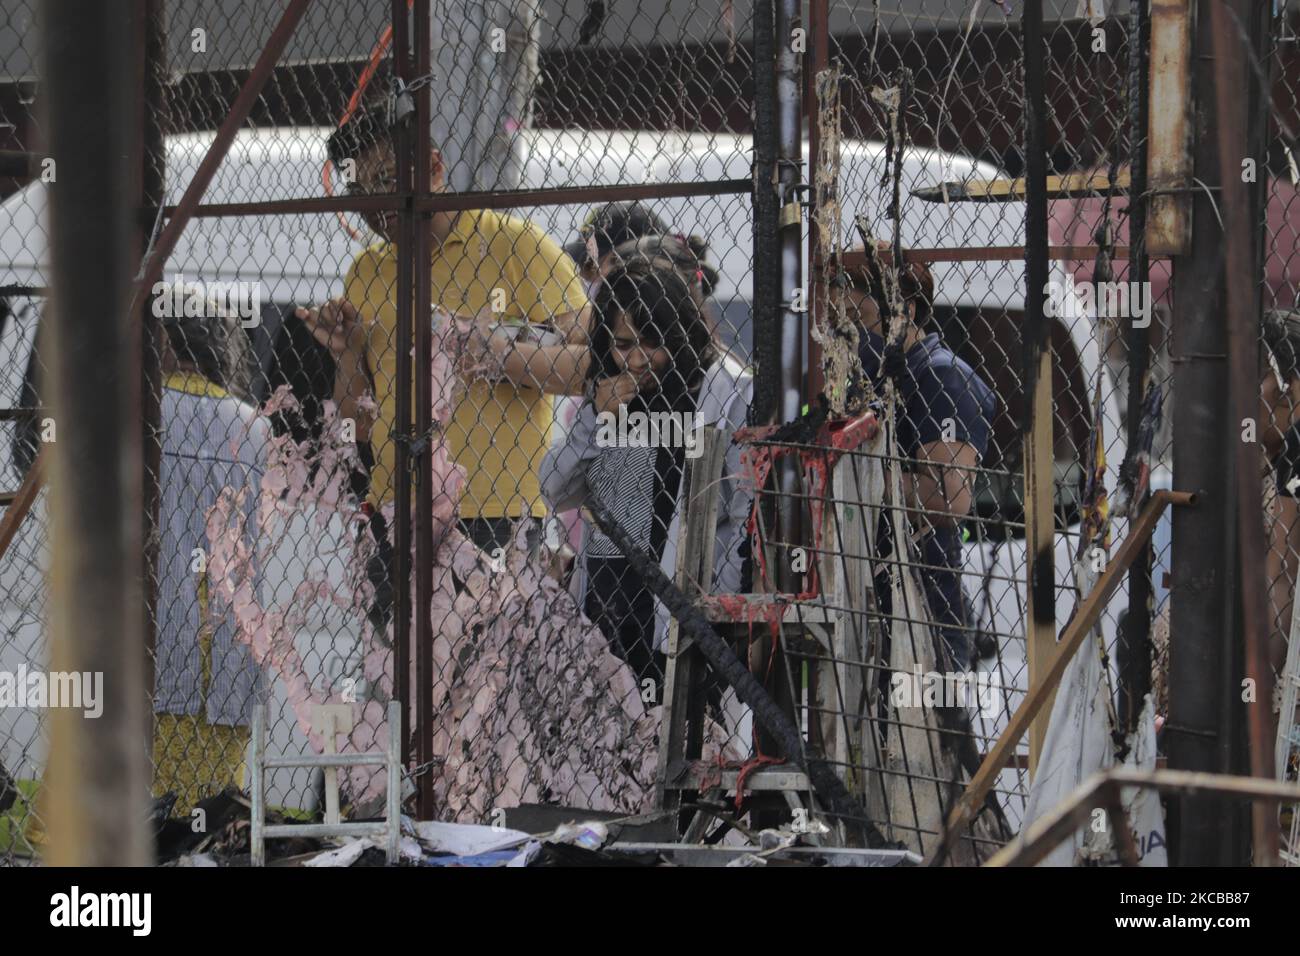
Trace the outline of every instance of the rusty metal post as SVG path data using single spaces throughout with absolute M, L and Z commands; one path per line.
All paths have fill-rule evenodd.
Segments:
M 1239 422 L 1258 415 L 1259 286 L 1264 272 L 1261 245 L 1254 240 L 1262 216 L 1261 181 L 1248 188 L 1241 174 L 1243 161 L 1250 157 L 1266 168 L 1268 163 L 1260 133 L 1252 144 L 1246 120 L 1256 112 L 1249 106 L 1271 92 L 1260 88 L 1246 66 L 1246 56 L 1255 54 L 1247 42 L 1258 48 L 1261 31 L 1250 29 L 1254 4 L 1240 0 L 1221 0 L 1211 5 L 1214 86 L 1216 91 L 1218 148 L 1223 203 L 1230 399 L 1229 432 L 1236 432 Z M 1237 543 L 1242 624 L 1233 643 L 1235 657 L 1244 667 L 1244 677 L 1254 681 L 1256 698 L 1246 705 L 1250 774 L 1270 781 L 1273 777 L 1272 673 L 1267 652 L 1268 639 L 1266 582 L 1257 570 L 1266 553 L 1257 445 L 1235 440 Z M 1277 866 L 1279 844 L 1278 821 L 1275 809 L 1256 803 L 1251 805 L 1253 860 L 1255 866 Z
M 137 83 L 141 5 L 88 4 L 67 0 L 52 0 L 43 6 L 43 54 L 50 153 L 55 161 L 55 180 L 49 184 L 52 293 L 47 317 L 51 322 L 52 410 L 57 429 L 50 462 L 50 671 L 77 674 L 98 699 L 102 714 L 91 720 L 82 708 L 50 708 L 50 757 L 46 775 L 50 844 L 46 862 L 54 865 L 129 866 L 149 864 L 153 852 L 145 818 L 149 790 L 143 648 L 144 614 L 139 561 L 122 557 L 142 553 L 141 325 L 128 307 L 135 270 L 136 198 L 129 184 L 140 182 L 142 95 Z
M 152 698 L 157 611 L 157 583 L 162 436 L 161 421 L 161 324 L 153 312 L 151 299 L 146 296 L 138 314 L 141 325 L 142 385 L 144 542 L 142 577 L 145 589 L 144 652 L 145 688 Z M 142 89 L 140 179 L 135 203 L 140 212 L 136 225 L 138 233 L 137 254 L 142 264 L 148 252 L 159 210 L 165 198 L 165 147 L 161 121 L 165 105 L 164 72 L 166 51 L 162 0 L 142 0 L 139 26 L 142 46 L 141 67 L 137 81 Z M 152 740 L 152 706 L 149 711 L 146 739 Z
M 413 206 L 412 123 L 408 120 L 397 125 L 393 130 L 397 182 L 396 191 L 404 201 L 398 212 L 396 315 L 396 410 L 390 438 L 395 443 L 394 520 L 394 697 L 402 703 L 402 756 L 404 766 L 411 767 L 411 707 L 413 702 L 410 667 L 411 582 L 411 492 L 410 439 L 412 415 L 412 318 L 414 271 L 415 224 Z M 392 0 L 394 74 L 403 84 L 410 84 L 411 77 L 409 25 L 405 0 Z
M 415 632 L 416 648 L 417 758 L 420 767 L 428 768 L 433 757 L 432 567 L 433 563 L 432 458 L 427 442 L 416 464 L 418 470 L 415 541 Z M 416 376 L 415 434 L 428 435 L 432 425 L 431 314 L 431 212 L 424 210 L 416 213 L 413 258 L 415 273 L 414 301 Z M 424 82 L 416 94 L 414 173 L 415 194 L 422 199 L 429 195 L 431 174 L 431 83 Z M 429 0 L 414 0 L 415 75 L 426 77 L 431 71 L 431 29 Z M 419 777 L 418 817 L 433 820 L 435 811 L 432 772 L 426 772 Z
M 1233 602 L 1224 598 L 1234 593 L 1231 469 L 1234 459 L 1226 372 L 1227 334 L 1223 317 L 1222 236 L 1216 221 L 1223 204 L 1217 192 L 1220 176 L 1214 133 L 1216 121 L 1212 70 L 1204 67 L 1212 59 L 1210 5 L 1198 3 L 1192 28 L 1190 119 L 1193 176 L 1206 187 L 1192 192 L 1192 228 L 1189 249 L 1175 257 L 1173 275 L 1174 315 L 1170 349 L 1178 407 L 1172 419 L 1173 480 L 1176 487 L 1197 491 L 1202 507 L 1175 510 L 1172 521 L 1171 651 L 1169 668 L 1170 712 L 1163 734 L 1169 769 L 1233 773 L 1234 738 L 1226 696 L 1238 670 L 1226 659 L 1234 623 Z M 1187 795 L 1169 805 L 1170 860 L 1178 866 L 1242 863 L 1237 813 L 1229 803 L 1213 795 Z

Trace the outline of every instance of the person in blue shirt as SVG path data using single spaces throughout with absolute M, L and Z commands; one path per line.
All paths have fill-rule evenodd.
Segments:
M 918 570 L 929 603 L 931 619 L 946 641 L 956 668 L 963 671 L 973 663 L 973 626 L 961 589 L 962 540 L 961 523 L 972 509 L 974 472 L 986 450 L 996 405 L 993 390 L 968 364 L 946 347 L 937 332 L 928 330 L 933 311 L 934 281 L 927 266 L 909 261 L 895 271 L 907 318 L 900 346 L 887 349 L 885 319 L 889 312 L 880 263 L 888 253 L 888 245 L 880 246 L 881 256 L 868 257 L 867 268 L 843 272 L 833 291 L 842 296 L 847 315 L 858 323 L 859 353 L 865 376 L 879 395 L 887 377 L 894 379 L 897 388 L 896 427 L 898 454 L 903 460 L 902 489 L 912 526 L 919 535 L 921 565 Z M 882 612 L 889 614 L 889 588 L 876 587 Z M 882 536 L 881 549 L 890 549 L 887 533 Z

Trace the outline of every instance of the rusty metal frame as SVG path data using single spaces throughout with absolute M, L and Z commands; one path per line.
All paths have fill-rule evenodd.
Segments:
M 960 247 L 910 248 L 904 250 L 904 260 L 911 262 L 927 263 L 940 262 L 969 262 L 1024 261 L 1026 254 L 1026 246 L 964 246 Z M 1056 245 L 1047 247 L 1047 260 L 1091 260 L 1095 258 L 1100 248 L 1094 245 Z M 842 266 L 847 269 L 865 268 L 867 264 L 866 254 L 862 251 L 853 251 L 842 254 Z M 1130 255 L 1130 246 L 1117 246 L 1107 250 L 1113 259 L 1127 259 Z M 892 263 L 893 251 L 881 251 L 881 260 L 886 263 Z
M 431 119 L 431 87 L 426 82 L 416 93 L 414 160 L 414 208 L 411 213 L 415 232 L 413 259 L 416 276 L 412 309 L 415 331 L 416 381 L 415 435 L 428 435 L 432 427 L 432 328 L 429 318 L 432 306 L 432 279 L 429 264 L 432 253 L 431 220 L 433 211 L 429 206 L 432 164 Z M 432 514 L 432 455 L 425 451 L 417 461 L 419 493 L 416 508 L 415 574 L 416 654 L 417 761 L 420 767 L 429 769 L 433 757 L 432 652 L 433 647 L 432 610 L 433 519 Z M 431 68 L 430 0 L 414 0 L 415 76 L 429 75 Z M 426 770 L 418 779 L 417 815 L 428 820 L 435 814 L 433 775 Z
M 1216 97 L 1216 121 L 1223 202 L 1229 393 L 1234 412 L 1230 420 L 1246 419 L 1258 414 L 1257 344 L 1259 305 L 1258 279 L 1263 271 L 1260 244 L 1252 240 L 1255 212 L 1262 211 L 1259 185 L 1249 190 L 1240 173 L 1241 157 L 1251 155 L 1247 110 L 1240 109 L 1233 95 L 1244 89 L 1247 102 L 1251 99 L 1251 78 L 1246 67 L 1246 52 L 1232 20 L 1243 26 L 1251 19 L 1251 4 L 1242 0 L 1220 0 L 1211 4 L 1211 36 Z M 1273 732 L 1270 710 L 1273 680 L 1267 652 L 1268 606 L 1264 577 L 1257 573 L 1257 563 L 1266 551 L 1257 449 L 1250 443 L 1234 442 L 1240 600 L 1245 672 L 1256 682 L 1259 703 L 1247 708 L 1251 773 L 1255 778 L 1273 779 Z M 1252 805 L 1252 833 L 1256 862 L 1268 865 L 1277 861 L 1279 841 L 1278 820 L 1265 806 Z M 1269 90 L 1258 90 L 1256 95 L 1267 97 Z
M 394 129 L 397 192 L 402 195 L 398 211 L 395 321 L 396 325 L 396 412 L 389 439 L 394 442 L 394 561 L 392 570 L 394 593 L 394 695 L 401 704 L 401 742 L 402 764 L 409 768 L 412 762 L 412 692 L 410 629 L 413 611 L 409 586 L 412 573 L 418 573 L 411 563 L 411 460 L 410 456 L 412 367 L 413 280 L 415 232 L 411 132 L 409 121 Z M 409 84 L 412 78 L 409 25 L 405 0 L 392 0 L 390 13 L 393 31 L 392 53 L 394 73 L 400 83 Z
M 150 289 L 160 278 L 165 264 L 193 213 L 261 92 L 311 0 L 290 0 L 231 107 L 199 165 L 193 178 L 160 235 L 137 283 L 136 300 L 140 295 L 140 290 Z
M 1194 123 L 1191 109 L 1194 5 L 1192 0 L 1150 0 L 1149 85 L 1149 117 L 1147 128 L 1149 147 L 1148 173 L 1152 196 L 1146 219 L 1146 244 L 1149 255 L 1185 255 L 1189 253 L 1192 222 L 1192 198 L 1179 192 L 1192 184 L 1193 173 L 1192 140 Z
M 1188 506 L 1196 504 L 1196 496 L 1190 493 L 1159 490 L 1152 494 L 1141 514 L 1133 523 L 1116 553 L 1061 635 L 1054 654 L 1037 680 L 1032 679 L 1028 692 L 949 816 L 943 836 L 927 863 L 934 866 L 944 858 L 961 828 L 973 820 L 1001 770 L 1006 766 L 1024 734 L 1048 705 L 1070 661 L 1092 629 L 1132 563 L 1143 550 L 1165 508 L 1171 504 Z
M 399 188 L 388 195 L 307 197 L 263 202 L 203 203 L 202 198 L 311 1 L 291 0 L 249 73 L 179 203 L 162 207 L 167 221 L 135 283 L 132 308 L 144 302 L 191 218 L 392 211 L 398 212 L 397 365 L 394 559 L 394 697 L 402 702 L 403 762 L 417 774 L 419 814 L 432 815 L 432 777 L 428 774 L 432 752 L 432 619 L 432 499 L 420 493 L 412 509 L 412 477 L 422 489 L 432 480 L 432 462 L 427 455 L 413 461 L 409 440 L 430 427 L 431 328 L 427 320 L 431 305 L 431 274 L 414 266 L 431 255 L 430 218 L 436 212 L 721 195 L 754 195 L 753 179 L 613 185 L 434 194 L 428 189 L 433 144 L 419 130 L 427 129 L 432 112 L 431 89 L 426 83 L 415 91 L 415 118 L 396 131 Z M 394 73 L 405 82 L 429 72 L 431 60 L 430 11 L 428 0 L 392 0 Z M 141 224 L 151 225 L 158 211 L 142 207 L 139 212 Z M 411 674 L 411 620 L 415 616 L 415 674 Z M 409 583 L 415 573 L 414 607 Z M 153 47 L 149 57 L 160 57 L 164 51 Z M 412 739 L 412 717 L 420 729 Z
M 428 212 L 512 208 L 524 205 L 547 206 L 640 199 L 656 199 L 739 194 L 750 194 L 754 185 L 750 179 L 728 179 L 694 183 L 621 184 L 586 187 L 558 187 L 496 192 L 468 192 L 416 195 L 412 206 L 418 212 Z M 307 214 L 345 212 L 370 212 L 399 210 L 408 204 L 408 197 L 401 193 L 364 196 L 311 197 L 263 202 L 207 204 L 194 208 L 193 217 Z M 178 207 L 165 207 L 165 213 L 173 214 Z
M 7 506 L 4 514 L 0 518 L 0 559 L 4 556 L 35 501 L 44 479 L 45 464 L 43 449 L 38 452 L 18 490 L 13 493 L 9 501 L 0 503 Z
M 1122 790 L 1127 787 L 1154 789 L 1160 793 L 1182 795 L 1212 794 L 1249 799 L 1267 815 L 1276 818 L 1271 805 L 1292 802 L 1300 803 L 1300 786 L 1271 780 L 1231 775 L 1172 770 L 1137 771 L 1117 767 L 1106 773 L 1095 775 L 1078 788 L 1050 814 L 1036 821 L 1015 840 L 1001 849 L 985 863 L 986 867 L 1033 866 L 1042 860 L 1091 816 L 1095 809 L 1105 809 L 1120 843 L 1118 851 L 1125 866 L 1137 865 L 1136 846 L 1123 809 Z

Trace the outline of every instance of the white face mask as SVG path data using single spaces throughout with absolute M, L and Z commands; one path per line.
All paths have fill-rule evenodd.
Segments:
M 603 278 L 599 277 L 594 280 L 586 283 L 586 287 L 585 291 L 588 301 L 594 301 L 596 295 L 603 282 Z

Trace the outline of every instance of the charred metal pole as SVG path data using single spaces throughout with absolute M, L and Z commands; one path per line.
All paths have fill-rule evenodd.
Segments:
M 1169 670 L 1170 714 L 1162 735 L 1170 769 L 1219 773 L 1233 773 L 1234 736 L 1230 726 L 1229 683 L 1239 671 L 1226 651 L 1236 620 L 1231 599 L 1236 586 L 1232 482 L 1235 457 L 1230 423 L 1221 254 L 1223 237 L 1217 224 L 1222 206 L 1219 190 L 1220 171 L 1214 134 L 1216 115 L 1209 3 L 1196 4 L 1192 38 L 1191 100 L 1193 177 L 1206 187 L 1192 190 L 1192 229 L 1188 252 L 1173 259 L 1174 315 L 1170 349 L 1177 407 L 1172 417 L 1173 486 L 1197 492 L 1201 507 L 1175 510 L 1172 517 L 1171 649 Z M 1184 866 L 1228 865 L 1242 861 L 1239 810 L 1219 796 L 1196 795 L 1169 802 L 1170 862 Z
M 1248 107 L 1271 92 L 1261 88 L 1246 67 L 1246 58 L 1257 50 L 1260 29 L 1250 29 L 1251 9 L 1263 6 L 1246 0 L 1222 0 L 1211 4 L 1214 85 L 1217 99 L 1217 137 L 1223 203 L 1230 404 L 1229 433 L 1236 432 L 1240 422 L 1258 416 L 1259 396 L 1258 347 L 1259 333 L 1259 289 L 1263 273 L 1261 247 L 1256 239 L 1263 210 L 1260 190 L 1268 175 L 1247 186 L 1241 173 L 1244 160 L 1251 159 L 1268 170 L 1262 131 L 1251 119 L 1257 111 Z M 1232 675 L 1235 682 L 1251 679 L 1255 687 L 1255 698 L 1246 704 L 1245 722 L 1249 733 L 1249 771 L 1253 777 L 1273 779 L 1272 671 L 1269 663 L 1266 582 L 1256 570 L 1266 555 L 1257 444 L 1233 441 L 1237 465 L 1235 472 L 1241 627 L 1232 631 L 1232 653 L 1240 668 Z M 1251 804 L 1253 865 L 1277 866 L 1279 843 L 1277 811 L 1265 803 Z
M 777 0 L 775 29 L 778 162 L 777 166 L 778 222 L 780 255 L 780 421 L 790 422 L 799 417 L 803 401 L 804 317 L 808 312 L 796 311 L 796 296 L 806 309 L 808 298 L 802 270 L 803 238 L 802 192 L 803 174 L 800 56 L 796 51 L 796 29 L 801 28 L 801 0 Z M 793 456 L 784 456 L 778 467 L 779 488 L 778 540 L 794 546 L 804 544 L 804 499 L 797 494 L 801 477 Z M 798 711 L 799 661 L 788 658 L 778 643 L 776 665 L 778 677 L 773 692 L 781 706 L 794 718 Z M 795 572 L 789 561 L 777 561 L 776 585 L 788 594 L 802 591 L 802 574 Z
M 823 390 L 822 349 L 812 336 L 813 324 L 823 320 L 829 305 L 822 294 L 824 270 L 832 265 L 821 257 L 821 240 L 816 214 L 820 212 L 819 203 L 821 199 L 814 190 L 810 190 L 811 197 L 807 248 L 810 267 L 807 301 L 808 308 L 804 339 L 807 361 L 806 395 L 810 399 Z M 803 96 L 807 118 L 810 162 L 815 169 L 820 160 L 822 115 L 817 89 L 817 77 L 829 66 L 829 0 L 808 0 L 809 55 L 805 59 Z M 810 171 L 809 180 L 814 181 Z
M 100 719 L 89 719 L 82 708 L 50 707 L 50 757 L 44 780 L 48 800 L 50 845 L 46 863 L 57 866 L 136 866 L 151 863 L 151 838 L 145 823 L 149 790 L 143 648 L 144 606 L 140 575 L 143 546 L 143 473 L 140 324 L 129 306 L 132 279 L 139 265 L 134 242 L 138 198 L 129 184 L 140 183 L 142 90 L 138 86 L 141 26 L 134 21 L 143 5 L 87 4 L 73 0 L 50 0 L 41 8 L 47 130 L 55 174 L 48 186 L 52 287 L 49 307 L 53 418 L 57 429 L 50 450 L 50 670 L 78 675 L 102 708 Z
M 776 67 L 774 0 L 756 0 L 753 17 L 754 59 L 754 184 L 753 200 L 754 232 L 753 347 L 756 375 L 750 421 L 755 424 L 775 424 L 779 413 L 781 380 L 780 327 L 781 243 L 779 228 L 776 98 L 774 75 Z

